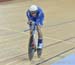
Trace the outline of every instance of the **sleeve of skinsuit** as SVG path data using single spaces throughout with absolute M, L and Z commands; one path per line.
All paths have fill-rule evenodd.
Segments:
M 38 17 L 36 21 L 36 25 L 40 25 L 38 24 L 43 25 L 44 15 L 43 11 L 41 10 L 43 9 L 39 9 L 39 12 Z
M 31 21 L 31 18 L 29 10 L 26 12 L 26 15 L 29 21 L 30 19 Z

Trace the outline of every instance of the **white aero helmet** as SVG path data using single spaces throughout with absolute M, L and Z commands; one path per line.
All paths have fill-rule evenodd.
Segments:
M 29 11 L 37 11 L 38 9 L 39 8 L 35 5 L 31 5 L 29 9 Z

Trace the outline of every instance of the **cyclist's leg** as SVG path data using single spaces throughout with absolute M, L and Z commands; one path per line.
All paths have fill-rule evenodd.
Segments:
M 42 49 L 43 47 L 43 35 L 42 31 L 43 27 L 43 20 L 44 19 L 40 20 L 39 24 L 37 26 L 38 38 L 38 48 Z
M 38 24 L 37 28 L 38 36 L 38 48 L 42 48 L 43 46 L 43 38 L 42 29 Z

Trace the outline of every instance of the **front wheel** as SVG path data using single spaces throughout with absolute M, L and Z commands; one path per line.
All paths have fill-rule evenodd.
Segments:
M 28 50 L 28 56 L 30 61 L 31 61 L 33 57 L 35 52 L 35 47 L 34 49 L 35 45 L 33 44 L 35 44 L 33 36 L 31 36 L 29 42 L 29 43 L 28 47 L 29 45 Z
M 34 49 L 30 47 L 28 53 L 30 62 L 32 60 L 34 55 L 35 49 Z

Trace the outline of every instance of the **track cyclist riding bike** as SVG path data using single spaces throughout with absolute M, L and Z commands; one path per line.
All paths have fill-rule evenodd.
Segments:
M 38 33 L 38 43 L 37 50 L 42 50 L 43 46 L 43 38 L 42 29 L 44 21 L 44 12 L 43 11 L 39 6 L 35 5 L 31 5 L 27 11 L 26 13 L 28 20 L 27 24 L 28 22 L 29 26 L 32 22 L 35 23 L 36 29 Z M 30 37 L 32 35 L 32 31 L 33 31 L 30 27 Z

